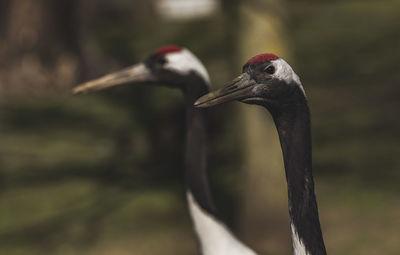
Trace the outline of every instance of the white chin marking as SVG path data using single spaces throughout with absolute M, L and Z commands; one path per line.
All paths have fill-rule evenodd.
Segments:
M 310 255 L 306 250 L 306 249 L 303 242 L 298 235 L 297 231 L 294 225 L 292 224 L 291 224 L 292 242 L 294 255 Z
M 180 73 L 185 75 L 191 73 L 189 72 L 194 72 L 198 74 L 208 84 L 210 83 L 210 79 L 208 73 L 206 69 L 199 59 L 187 49 L 183 49 L 178 52 L 173 52 L 166 55 L 167 62 L 165 68 L 175 72 Z
M 276 69 L 276 71 L 274 75 L 272 75 L 279 79 L 283 80 L 288 84 L 290 84 L 294 82 L 302 91 L 305 96 L 306 96 L 305 90 L 304 89 L 298 76 L 293 70 L 289 64 L 284 60 L 280 58 L 275 60 L 271 61 L 274 65 Z
M 202 251 L 201 255 L 256 255 L 256 253 L 239 241 L 227 228 L 227 227 L 205 211 L 198 205 L 190 191 L 187 191 L 187 197 L 188 203 L 191 216 L 194 223 L 194 227 L 199 239 Z

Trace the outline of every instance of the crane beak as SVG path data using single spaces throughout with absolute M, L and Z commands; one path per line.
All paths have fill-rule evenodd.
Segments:
M 156 79 L 149 68 L 143 63 L 140 63 L 135 65 L 113 73 L 104 76 L 94 80 L 89 81 L 79 85 L 73 89 L 73 93 L 76 94 L 91 92 L 105 89 L 111 87 L 119 85 L 131 83 L 148 82 L 155 82 Z
M 251 96 L 252 89 L 256 82 L 251 78 L 249 74 L 243 73 L 231 82 L 220 89 L 209 93 L 199 98 L 194 104 L 197 107 L 205 108 L 228 102 L 235 100 L 242 100 L 247 98 Z

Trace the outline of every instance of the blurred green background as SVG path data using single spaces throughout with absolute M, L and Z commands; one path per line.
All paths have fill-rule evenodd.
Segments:
M 197 247 L 185 201 L 183 174 L 183 139 L 185 131 L 182 94 L 178 91 L 161 87 L 125 86 L 85 96 L 71 96 L 71 89 L 77 84 L 140 61 L 157 48 L 167 44 L 177 44 L 188 48 L 200 58 L 209 70 L 213 88 L 218 88 L 241 72 L 241 65 L 254 54 L 273 51 L 286 58 L 300 77 L 307 92 L 312 114 L 314 172 L 322 226 L 328 254 L 399 254 L 400 218 L 400 138 L 398 133 L 400 129 L 400 64 L 400 2 L 396 0 L 369 1 L 351 0 L 320 1 L 314 0 L 191 1 L 101 0 L 1 0 L 0 5 L 0 254 L 10 255 L 23 254 L 136 254 L 197 254 Z M 261 111 L 267 122 L 265 139 L 260 139 L 262 150 L 256 150 L 246 132 L 263 122 L 253 115 L 260 109 L 237 103 L 232 103 L 209 110 L 209 175 L 218 210 L 233 231 L 260 254 L 291 254 L 285 187 L 279 145 L 269 141 L 268 134 L 276 135 L 267 112 Z M 276 170 L 261 176 L 264 181 L 252 187 L 252 179 L 260 177 L 249 169 L 257 159 Z M 270 196 L 257 198 L 265 191 Z M 169 2 L 173 6 L 172 10 L 164 6 Z

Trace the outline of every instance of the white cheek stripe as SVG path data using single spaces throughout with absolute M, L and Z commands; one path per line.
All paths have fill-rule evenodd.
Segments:
M 276 69 L 274 76 L 278 79 L 284 80 L 287 84 L 289 84 L 293 83 L 293 82 L 299 86 L 305 96 L 306 96 L 306 94 L 299 77 L 298 76 L 291 67 L 285 60 L 279 58 L 275 60 L 271 61 L 274 65 Z
M 291 224 L 292 242 L 293 247 L 294 255 L 310 255 L 306 250 L 306 249 L 303 242 L 299 237 L 296 229 L 294 225 L 292 224 Z
M 187 195 L 188 204 L 191 216 L 194 223 L 194 227 L 199 239 L 203 255 L 256 255 L 256 253 L 247 247 L 237 239 L 233 235 L 227 228 L 227 227 L 220 222 L 211 215 L 204 211 L 197 203 L 193 197 L 193 195 L 188 190 Z
M 178 73 L 184 74 L 188 74 L 193 71 L 200 75 L 209 85 L 210 79 L 208 73 L 206 69 L 199 59 L 187 49 L 182 49 L 181 51 L 177 52 L 170 53 L 166 55 L 167 61 L 165 68 Z

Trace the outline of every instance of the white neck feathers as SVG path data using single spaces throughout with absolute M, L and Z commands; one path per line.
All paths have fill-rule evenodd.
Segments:
M 206 69 L 199 59 L 192 53 L 186 49 L 182 49 L 181 51 L 175 52 L 170 53 L 166 55 L 167 62 L 165 68 L 178 73 L 185 75 L 189 74 L 190 72 L 194 72 L 200 76 L 208 84 L 210 84 L 210 79 L 208 73 Z
M 293 247 L 293 251 L 294 255 L 310 255 L 307 251 L 303 242 L 298 235 L 297 231 L 295 227 L 292 222 L 291 227 L 292 243 Z
M 304 95 L 306 95 L 305 91 L 303 87 L 299 77 L 294 71 L 288 63 L 284 60 L 280 58 L 275 60 L 271 61 L 274 65 L 276 69 L 276 71 L 274 75 L 272 75 L 279 79 L 284 80 L 287 84 L 291 84 L 293 83 L 297 85 L 302 91 Z
M 204 255 L 256 255 L 256 253 L 246 246 L 235 237 L 227 228 L 223 223 L 219 221 L 214 217 L 202 209 L 195 200 L 193 196 L 189 190 L 187 193 L 187 198 L 191 216 L 194 223 L 195 230 L 198 236 L 201 247 L 202 253 Z

